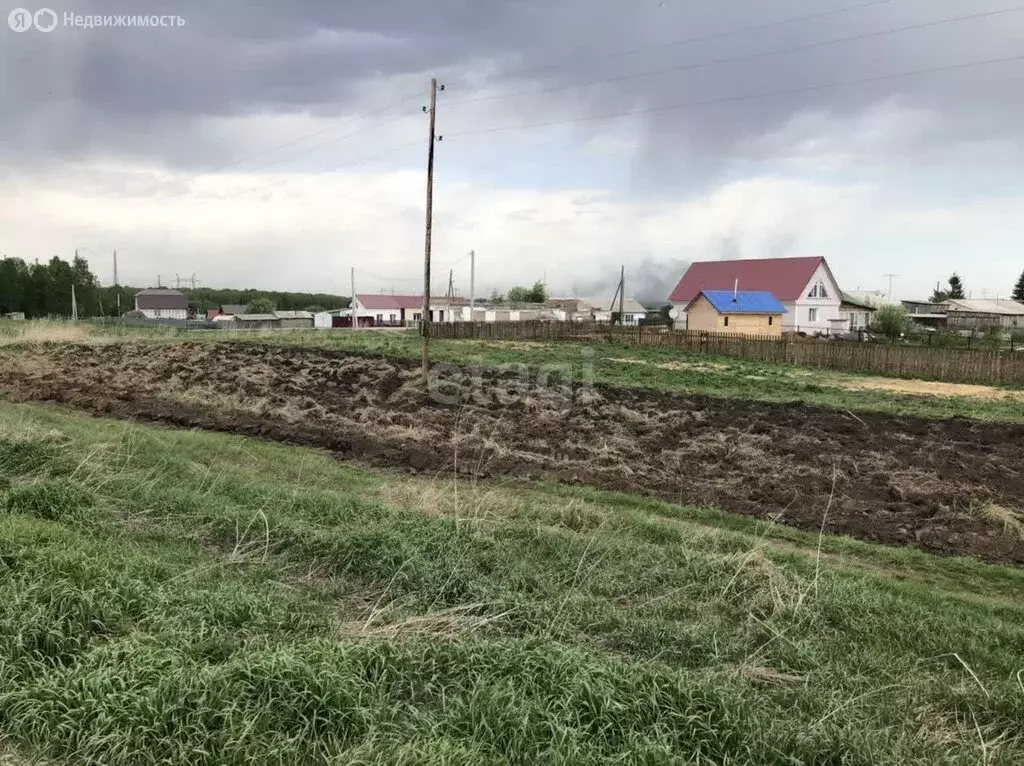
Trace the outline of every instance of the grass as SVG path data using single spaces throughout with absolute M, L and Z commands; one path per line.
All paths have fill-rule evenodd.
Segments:
M 522 483 L 496 484 L 373 473 L 345 466 L 318 452 L 224 435 L 173 431 L 71 415 L 51 407 L 0 405 L 0 760 L 86 764 L 225 763 L 378 764 L 695 763 L 770 764 L 1015 764 L 1023 759 L 1024 572 L 803 533 L 736 517 L 594 490 Z

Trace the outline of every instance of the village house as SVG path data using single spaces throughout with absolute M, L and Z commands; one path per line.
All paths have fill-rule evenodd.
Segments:
M 679 311 L 678 327 L 688 327 L 687 308 L 702 290 L 762 292 L 770 293 L 785 307 L 782 323 L 782 332 L 797 332 L 809 334 L 829 334 L 841 330 L 844 322 L 840 314 L 841 291 L 824 257 L 800 257 L 698 262 L 691 264 L 667 300 Z
M 842 301 L 839 309 L 844 331 L 855 332 L 866 330 L 870 328 L 876 307 L 852 294 L 844 292 L 840 294 Z
M 782 319 L 786 312 L 785 308 L 775 296 L 767 292 L 701 290 L 686 308 L 689 330 L 781 337 L 783 324 Z
M 164 288 L 149 288 L 140 291 L 135 296 L 135 310 L 148 319 L 175 319 L 184 320 L 188 318 L 188 299 L 184 294 L 176 290 Z
M 558 317 L 564 321 L 593 321 L 607 323 L 612 321 L 613 317 L 619 310 L 619 301 L 608 298 L 577 298 L 554 298 L 548 301 L 547 306 L 564 313 L 565 317 Z M 639 325 L 646 317 L 646 308 L 636 300 L 632 298 L 625 298 L 622 303 L 622 324 L 630 326 Z
M 358 326 L 381 326 L 404 327 L 407 323 L 420 320 L 422 316 L 423 297 L 413 295 L 357 294 L 352 301 L 351 312 Z

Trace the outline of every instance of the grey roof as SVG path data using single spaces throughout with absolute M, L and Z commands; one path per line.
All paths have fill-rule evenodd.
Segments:
M 170 309 L 188 309 L 188 299 L 184 294 L 176 290 L 164 288 L 148 288 L 137 292 L 135 298 L 139 309 L 165 310 Z
M 183 293 L 177 290 L 169 288 L 147 288 L 139 291 L 136 295 L 171 295 L 184 297 Z
M 587 304 L 591 307 L 591 310 L 617 312 L 619 309 L 619 302 L 617 299 L 613 302 L 608 298 L 581 298 L 579 302 Z M 623 312 L 627 314 L 647 314 L 646 308 L 633 298 L 625 298 L 623 301 Z
M 235 304 L 224 304 L 220 309 L 222 314 L 238 315 L 247 313 L 247 306 Z
M 275 311 L 274 316 L 279 319 L 313 319 L 313 313 L 306 311 L 297 310 L 299 311 Z
M 949 299 L 942 304 L 950 311 L 1014 316 L 1024 316 L 1024 304 L 1008 299 L 991 300 L 977 299 Z
M 242 322 L 270 322 L 277 321 L 278 317 L 273 314 L 241 314 L 235 315 L 235 320 Z

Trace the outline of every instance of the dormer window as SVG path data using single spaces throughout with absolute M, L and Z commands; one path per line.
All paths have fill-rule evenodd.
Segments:
M 827 299 L 829 296 L 823 281 L 819 280 L 812 288 L 808 296 L 810 298 L 818 298 Z

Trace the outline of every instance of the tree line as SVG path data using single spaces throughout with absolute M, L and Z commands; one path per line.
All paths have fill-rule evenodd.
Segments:
M 947 300 L 956 299 L 962 300 L 966 298 L 966 289 L 962 278 L 955 271 L 948 280 L 945 288 L 937 285 L 930 299 L 930 303 L 941 303 Z M 1015 301 L 1024 302 L 1024 271 L 1019 278 L 1010 292 L 1011 299 Z
M 26 263 L 22 258 L 0 257 L 0 316 L 10 313 L 23 313 L 29 318 L 72 317 L 72 291 L 79 318 L 116 317 L 134 308 L 134 296 L 141 288 L 121 285 L 102 287 L 83 257 L 75 256 L 70 263 L 56 256 L 44 263 Z M 351 298 L 329 294 L 235 289 L 198 288 L 180 290 L 188 297 L 190 309 L 198 316 L 204 317 L 207 310 L 230 304 L 247 306 L 258 303 L 273 310 L 306 310 L 315 311 L 349 307 Z

